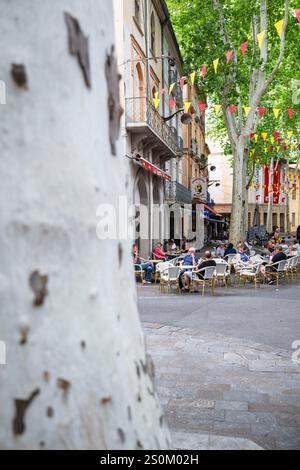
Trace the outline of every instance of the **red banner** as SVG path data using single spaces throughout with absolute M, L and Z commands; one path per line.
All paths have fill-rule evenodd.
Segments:
M 280 189 L 281 173 L 280 162 L 279 162 L 276 169 L 275 168 L 276 164 L 274 164 L 273 186 L 273 203 L 275 204 L 279 204 L 280 200 Z M 268 205 L 269 197 L 270 174 L 268 167 L 265 168 L 264 181 L 264 203 Z

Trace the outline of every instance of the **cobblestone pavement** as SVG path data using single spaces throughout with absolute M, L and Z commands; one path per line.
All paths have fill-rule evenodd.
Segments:
M 146 316 L 148 321 L 143 320 L 148 350 L 154 361 L 156 372 L 156 387 L 176 447 L 205 449 L 212 448 L 255 448 L 255 444 L 265 449 L 300 449 L 300 365 L 292 360 L 292 349 L 275 346 L 253 341 L 253 333 L 247 335 L 247 320 L 243 318 L 245 334 L 243 339 L 239 328 L 239 336 L 218 333 L 218 322 L 202 331 L 200 317 L 197 329 L 194 320 L 189 314 L 179 320 L 176 316 L 176 311 L 181 308 L 178 304 L 178 296 L 172 294 L 161 299 L 161 317 L 165 309 L 164 302 L 173 304 L 174 315 L 177 319 L 173 325 L 158 322 L 159 310 L 154 300 L 157 295 L 157 287 L 150 286 L 145 290 L 139 287 L 140 307 L 142 318 Z M 188 309 L 194 301 L 201 302 L 202 298 L 196 296 L 181 296 L 179 302 L 185 302 Z M 300 336 L 297 320 L 300 310 L 298 301 L 298 315 L 295 319 L 294 326 L 298 331 L 294 333 L 294 338 Z M 262 314 L 266 307 L 263 294 L 261 300 Z M 238 295 L 249 295 L 241 289 Z M 299 289 L 299 284 L 286 289 Z M 153 309 L 153 322 L 149 321 Z M 237 316 L 243 312 L 235 311 Z M 222 300 L 226 303 L 226 297 Z

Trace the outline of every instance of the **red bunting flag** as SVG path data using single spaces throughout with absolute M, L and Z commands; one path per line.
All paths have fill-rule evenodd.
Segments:
M 182 91 L 185 83 L 185 77 L 182 77 L 180 80 L 180 87 Z
M 262 107 L 258 108 L 258 109 L 261 119 L 263 118 L 266 110 L 266 108 Z
M 298 20 L 299 25 L 300 23 L 300 9 L 296 9 L 295 12 L 296 16 Z
M 295 109 L 291 109 L 291 108 L 287 110 L 288 114 L 291 120 L 292 118 L 293 120 L 294 110 Z
M 176 102 L 174 99 L 170 99 L 169 102 L 169 106 L 172 111 L 175 106 Z
M 255 133 L 251 133 L 250 135 L 250 139 L 253 139 L 255 137 Z
M 234 105 L 230 105 L 229 108 L 232 115 L 234 115 L 236 110 L 236 106 Z
M 206 65 L 202 67 L 202 72 L 201 70 L 203 81 L 205 78 L 207 70 L 207 66 Z
M 233 50 L 231 50 L 227 52 L 226 57 L 227 61 L 227 65 L 229 63 L 231 59 L 233 54 Z
M 274 135 L 276 139 L 278 139 L 280 135 L 280 132 L 274 132 Z
M 205 103 L 200 103 L 199 101 L 198 105 L 199 103 L 199 107 L 202 114 L 203 113 L 207 107 L 207 104 Z
M 241 51 L 244 58 L 247 49 L 248 43 L 248 41 L 244 42 L 240 47 L 241 47 Z

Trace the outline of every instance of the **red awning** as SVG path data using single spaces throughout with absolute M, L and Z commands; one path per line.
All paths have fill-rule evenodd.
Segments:
M 141 157 L 138 160 L 142 165 L 144 169 L 168 181 L 171 181 L 171 176 L 161 169 L 145 159 Z
M 212 208 L 206 204 L 204 202 L 204 205 L 205 209 L 209 211 L 213 214 L 217 216 L 220 216 L 221 218 L 221 214 L 218 213 Z

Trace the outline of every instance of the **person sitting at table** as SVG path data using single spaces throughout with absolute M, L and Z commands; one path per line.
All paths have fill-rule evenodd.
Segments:
M 162 249 L 162 243 L 158 242 L 155 247 L 153 251 L 154 259 L 157 260 L 165 261 L 167 256 L 166 254 Z
M 268 265 L 266 265 L 265 270 L 265 276 L 269 282 L 269 284 L 274 284 L 274 280 L 270 279 L 268 275 L 268 271 L 274 272 L 278 271 L 278 264 L 280 261 L 284 261 L 288 259 L 286 255 L 283 251 L 283 247 L 281 245 L 277 245 L 275 251 L 274 250 L 274 255 L 270 261 Z
M 179 285 L 181 289 L 184 288 L 187 292 L 190 288 L 190 283 L 192 278 L 193 270 L 193 269 L 188 270 L 184 271 L 181 272 L 179 276 Z M 183 262 L 183 266 L 191 266 L 191 268 L 196 268 L 198 264 L 199 260 L 195 253 L 196 252 L 195 248 L 191 247 L 192 248 L 189 248 L 188 254 L 184 257 Z
M 220 258 L 223 258 L 225 254 L 225 247 L 223 243 L 222 243 L 220 244 L 219 244 L 216 250 L 216 256 Z
M 184 252 L 188 252 L 187 251 L 186 239 L 184 237 L 180 242 L 180 251 Z
M 154 272 L 154 268 L 150 262 L 142 262 L 141 258 L 140 257 L 139 250 L 137 244 L 134 244 L 133 247 L 133 253 L 132 251 L 134 265 L 138 265 L 142 268 L 140 269 L 145 272 L 145 278 L 143 282 L 145 284 L 151 284 L 153 272 Z
M 237 254 L 237 250 L 235 249 L 233 244 L 231 243 L 229 243 L 225 251 L 224 256 L 226 257 L 228 255 L 233 254 Z
M 203 272 L 197 272 L 208 267 L 216 266 L 216 262 L 213 258 L 212 260 L 212 254 L 210 251 L 206 251 L 204 257 L 200 259 L 196 271 L 195 269 L 194 275 L 198 276 L 200 279 L 204 279 Z
M 170 253 L 170 254 L 176 251 L 177 247 L 173 239 L 170 239 L 168 242 L 168 253 Z
M 242 261 L 243 263 L 247 263 L 249 261 L 249 257 L 246 253 L 246 250 L 240 246 L 238 250 L 237 256 L 238 260 Z

